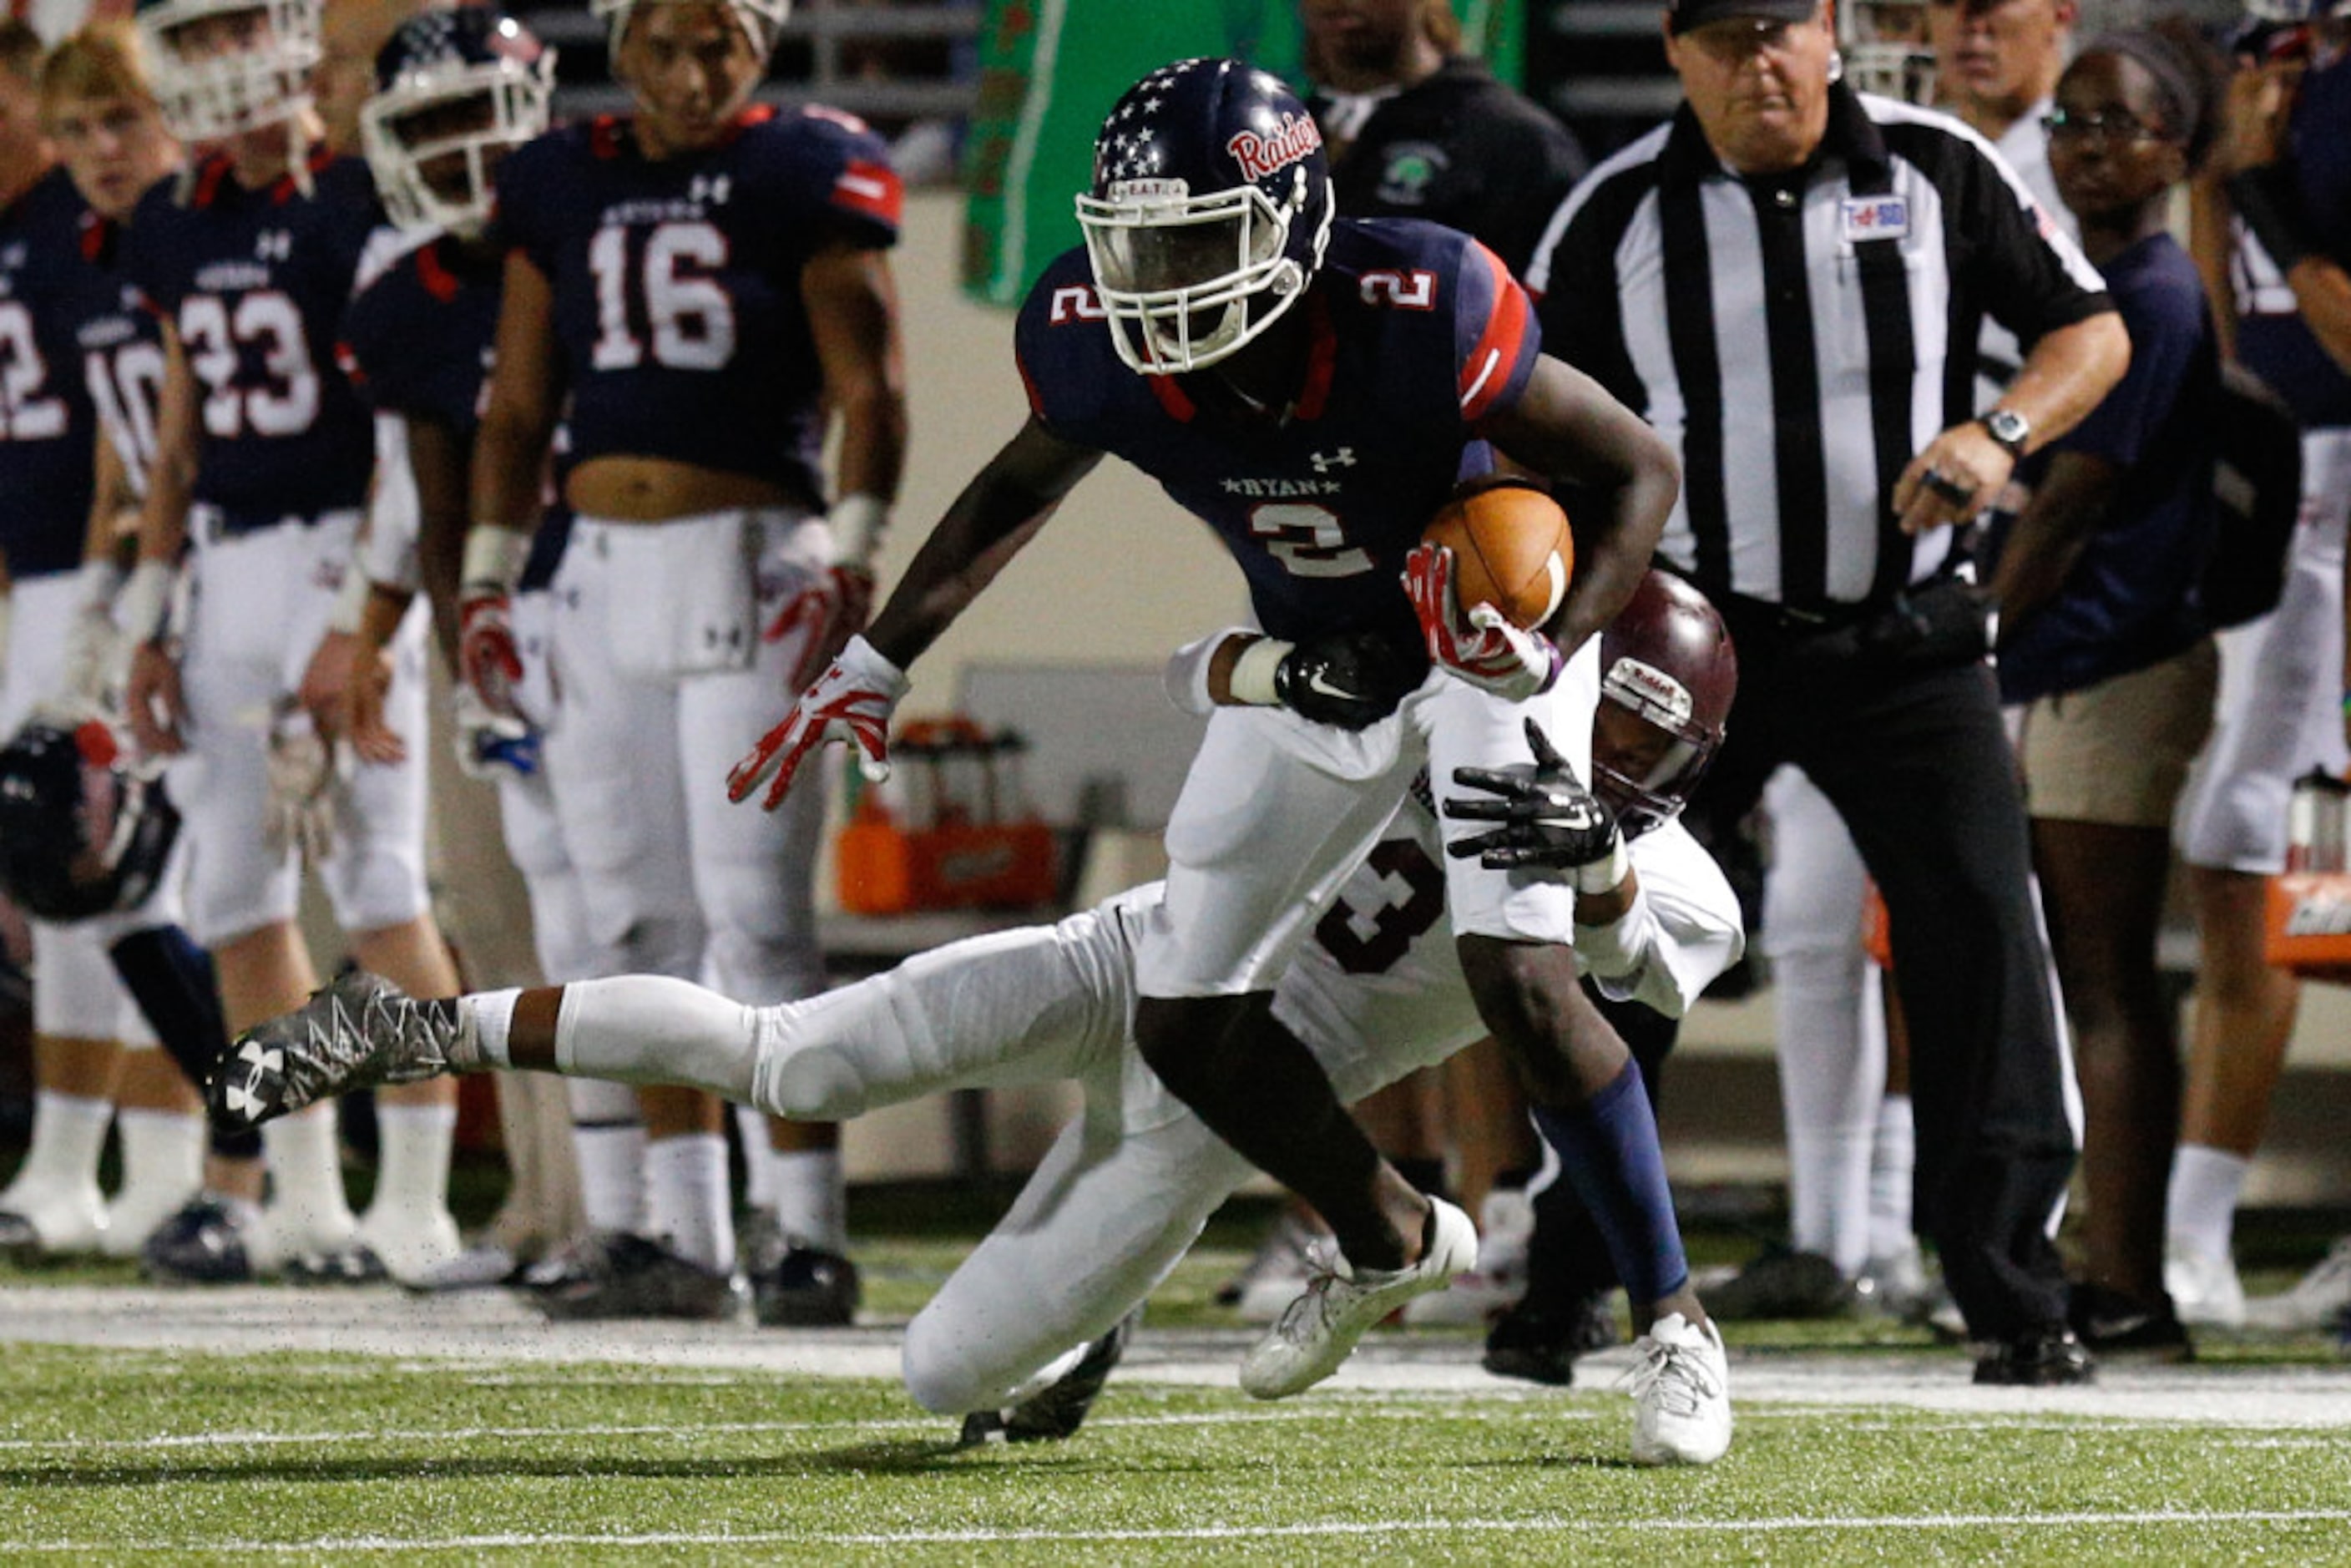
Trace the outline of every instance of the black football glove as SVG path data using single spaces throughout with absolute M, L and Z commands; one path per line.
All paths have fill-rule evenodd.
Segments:
M 1494 831 L 1447 843 L 1447 853 L 1458 859 L 1476 854 L 1485 868 L 1505 870 L 1537 868 L 1573 870 L 1614 864 L 1623 846 L 1614 813 L 1582 783 L 1534 719 L 1529 717 L 1524 727 L 1535 761 L 1499 769 L 1459 768 L 1453 773 L 1456 784 L 1486 791 L 1496 799 L 1448 798 L 1442 806 L 1446 816 L 1456 821 L 1495 821 L 1504 824 Z
M 1299 643 L 1282 658 L 1274 674 L 1274 690 L 1281 704 L 1311 721 L 1358 732 L 1393 715 L 1401 701 L 1422 683 L 1426 674 L 1388 640 L 1374 633 L 1358 631 L 1326 633 Z

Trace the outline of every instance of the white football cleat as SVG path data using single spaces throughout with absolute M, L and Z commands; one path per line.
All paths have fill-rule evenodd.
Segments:
M 1288 1306 L 1306 1287 L 1312 1276 L 1311 1252 L 1317 1242 L 1329 1245 L 1329 1233 L 1315 1220 L 1292 1207 L 1285 1207 L 1271 1224 L 1256 1252 L 1237 1274 L 1217 1290 L 1218 1303 L 1232 1307 L 1245 1322 L 1270 1324 L 1278 1320 Z
M 2244 1326 L 2247 1302 L 2232 1258 L 2225 1253 L 2214 1257 L 2175 1235 L 2168 1239 L 2163 1275 L 2165 1290 L 2171 1296 L 2177 1318 L 2184 1324 L 2233 1329 Z
M 1636 1407 L 1631 1454 L 1635 1463 L 1648 1466 L 1711 1464 L 1729 1447 L 1733 1425 L 1724 1345 L 1712 1322 L 1695 1326 L 1678 1312 L 1658 1319 L 1634 1346 L 1639 1360 L 1627 1374 Z
M 1534 1223 L 1531 1199 L 1520 1189 L 1495 1188 L 1488 1193 L 1479 1209 L 1480 1239 L 1476 1268 L 1452 1280 L 1446 1289 L 1416 1297 L 1404 1309 L 1403 1321 L 1409 1326 L 1484 1326 L 1513 1307 L 1526 1292 L 1528 1256 Z
M 2351 1304 L 2351 1235 L 2336 1239 L 2327 1254 L 2292 1288 L 2276 1295 L 2252 1299 L 2245 1303 L 2244 1318 L 2247 1325 L 2279 1332 L 2305 1332 L 2329 1328 Z
M 426 1216 L 405 1214 L 381 1218 L 372 1210 L 359 1223 L 356 1240 L 373 1253 L 393 1282 L 413 1289 L 427 1289 L 436 1271 L 453 1263 L 465 1250 L 455 1219 L 444 1209 Z
M 140 1257 L 147 1239 L 199 1195 L 201 1185 L 181 1189 L 152 1182 L 136 1190 L 125 1188 L 108 1205 L 106 1228 L 100 1242 L 102 1253 L 109 1258 L 133 1259 Z
M 1459 1207 L 1432 1196 L 1424 1250 L 1418 1261 L 1395 1270 L 1354 1270 L 1332 1249 L 1318 1260 L 1319 1270 L 1274 1326 L 1249 1352 L 1239 1371 L 1240 1386 L 1255 1397 L 1272 1400 L 1297 1394 L 1329 1376 L 1348 1357 L 1364 1333 L 1413 1297 L 1443 1288 L 1452 1278 L 1476 1266 L 1478 1240 L 1475 1226 Z
M 0 1198 L 0 1256 L 24 1261 L 99 1253 L 108 1229 L 108 1217 L 103 1194 L 95 1182 L 58 1183 L 37 1178 L 14 1184 Z

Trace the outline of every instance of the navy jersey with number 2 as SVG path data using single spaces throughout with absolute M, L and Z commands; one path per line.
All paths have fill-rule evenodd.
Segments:
M 1322 265 L 1297 309 L 1306 312 L 1311 349 L 1303 383 L 1286 420 L 1244 420 L 1204 410 L 1186 388 L 1194 377 L 1139 376 L 1117 357 L 1082 248 L 1056 259 L 1020 311 L 1017 339 L 1020 368 L 1037 418 L 1062 439 L 1116 455 L 1158 481 L 1170 497 L 1217 532 L 1245 573 L 1262 627 L 1291 642 L 1335 630 L 1385 628 L 1402 645 L 1419 646 L 1419 632 L 1399 580 L 1404 559 L 1453 486 L 1478 421 L 1520 396 L 1538 355 L 1541 336 L 1525 293 L 1492 253 L 1467 235 L 1415 220 L 1334 221 Z

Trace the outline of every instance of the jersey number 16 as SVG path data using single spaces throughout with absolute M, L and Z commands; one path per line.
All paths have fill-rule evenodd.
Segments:
M 711 371 L 724 368 L 732 358 L 737 338 L 732 299 L 714 272 L 724 267 L 729 256 L 726 235 L 706 221 L 664 222 L 642 233 L 642 244 L 632 246 L 639 232 L 620 226 L 600 228 L 588 248 L 595 287 L 599 329 L 590 358 L 596 371 L 628 371 L 643 364 L 647 345 L 633 328 L 640 319 L 648 326 L 653 361 L 660 367 Z

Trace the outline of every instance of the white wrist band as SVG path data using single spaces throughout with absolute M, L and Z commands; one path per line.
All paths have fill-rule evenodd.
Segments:
M 354 560 L 347 564 L 329 624 L 330 631 L 354 635 L 360 631 L 365 608 L 371 592 L 372 583 L 368 573 Z
M 871 564 L 888 526 L 888 504 L 872 494 L 859 493 L 839 498 L 826 517 L 833 540 L 835 564 L 863 569 Z
M 530 551 L 532 538 L 529 534 L 500 525 L 476 522 L 466 535 L 460 584 L 466 589 L 481 588 L 512 591 L 521 576 Z
M 84 612 L 110 615 L 114 600 L 126 580 L 126 575 L 111 558 L 86 559 L 77 573 L 80 607 Z
M 1614 891 L 1625 879 L 1629 870 L 1629 858 L 1621 832 L 1612 840 L 1610 852 L 1604 859 L 1574 868 L 1574 887 L 1580 895 L 1603 896 Z
M 118 621 L 125 634 L 138 643 L 152 641 L 164 633 L 178 576 L 174 568 L 160 560 L 144 558 L 137 562 L 117 601 Z
M 1236 703 L 1250 706 L 1280 706 L 1275 675 L 1283 659 L 1292 651 L 1294 643 L 1265 637 L 1250 643 L 1236 659 L 1228 677 L 1228 691 Z

